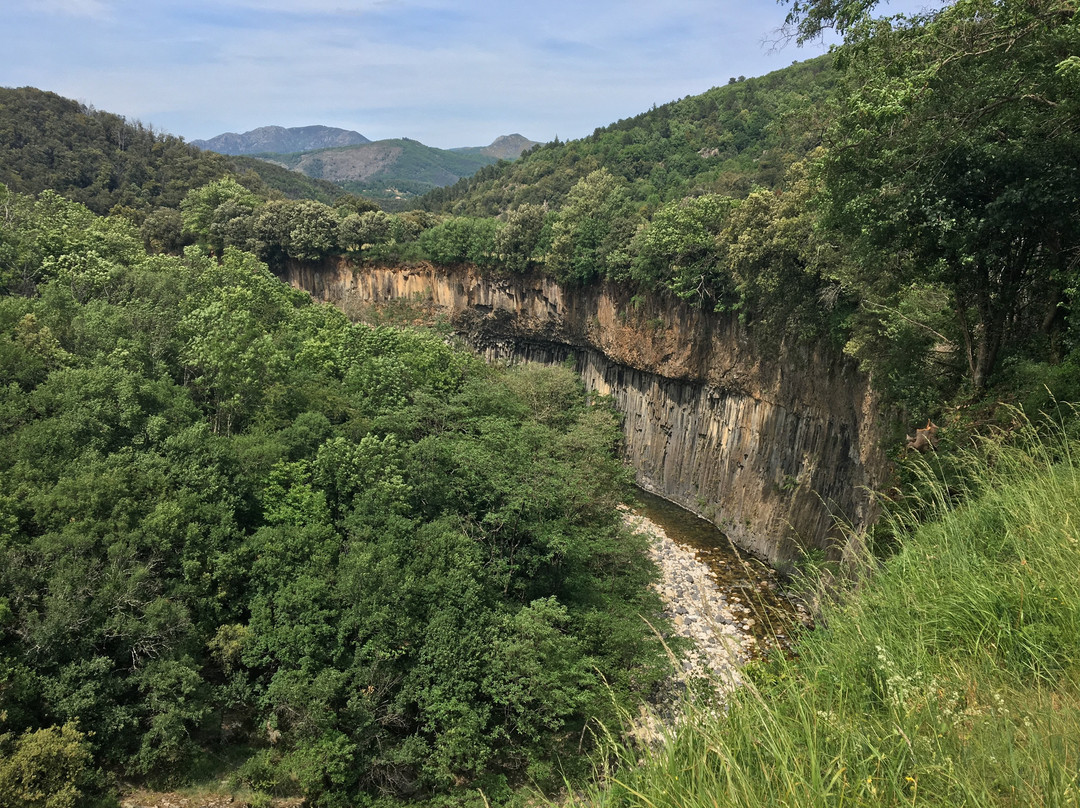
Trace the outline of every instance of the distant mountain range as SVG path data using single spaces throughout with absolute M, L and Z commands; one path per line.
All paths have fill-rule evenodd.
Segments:
M 230 132 L 221 134 L 208 140 L 192 140 L 191 144 L 202 149 L 228 155 L 249 155 L 259 153 L 289 153 L 310 151 L 319 149 L 350 146 L 371 143 L 369 139 L 357 132 L 328 126 L 315 125 L 302 127 L 265 126 L 240 134 Z
M 488 146 L 459 148 L 448 150 L 434 148 L 407 138 L 372 141 L 357 132 L 325 126 L 314 126 L 289 128 L 266 126 L 242 134 L 226 133 L 206 141 L 196 140 L 191 143 L 203 149 L 231 155 L 246 155 L 313 178 L 329 181 L 350 192 L 378 199 L 405 199 L 455 182 L 498 160 L 512 160 L 537 143 L 517 133 L 499 137 Z
M 452 184 L 462 177 L 470 176 L 482 167 L 496 162 L 497 158 L 478 153 L 464 153 L 433 148 L 412 140 L 403 138 L 377 141 L 361 145 L 288 154 L 261 154 L 253 156 L 264 161 L 293 170 L 312 178 L 330 181 L 350 192 L 375 199 L 403 199 L 424 193 L 434 188 Z
M 452 149 L 452 151 L 462 153 L 477 153 L 497 159 L 512 160 L 517 159 L 523 152 L 538 144 L 538 142 L 530 140 L 518 133 L 498 137 L 490 145 L 483 147 L 465 147 Z

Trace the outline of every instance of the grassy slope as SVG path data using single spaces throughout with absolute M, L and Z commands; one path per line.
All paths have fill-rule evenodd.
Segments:
M 861 589 L 825 613 L 826 626 L 804 638 L 797 661 L 772 663 L 755 671 L 756 686 L 744 689 L 728 714 L 719 717 L 700 706 L 687 708 L 687 723 L 663 749 L 646 754 L 616 746 L 607 764 L 619 766 L 614 778 L 584 800 L 605 805 L 685 806 L 1076 805 L 1080 804 L 1080 545 L 1080 444 L 1062 438 L 1051 445 L 1032 440 L 1017 449 L 991 445 L 986 455 L 963 458 L 976 491 L 966 506 L 954 506 L 928 470 L 920 512 L 934 518 L 911 533 L 901 549 Z

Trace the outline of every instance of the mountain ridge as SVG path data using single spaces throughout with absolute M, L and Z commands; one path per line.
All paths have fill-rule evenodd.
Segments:
M 517 159 L 524 151 L 541 144 L 525 137 L 519 133 L 499 136 L 489 146 L 479 147 L 458 147 L 449 150 L 454 152 L 482 154 L 497 159 L 512 160 Z
M 519 154 L 535 142 L 516 134 L 497 138 L 490 146 L 447 150 L 429 146 L 409 138 L 386 139 L 357 145 L 288 153 L 257 153 L 249 156 L 296 172 L 311 178 L 330 181 L 350 192 L 378 199 L 402 200 L 451 184 L 501 160 L 515 158 L 500 156 Z
M 260 153 L 287 153 L 304 152 L 327 148 L 341 147 L 371 143 L 370 139 L 355 131 L 321 125 L 298 127 L 284 127 L 272 125 L 260 127 L 243 133 L 227 132 L 206 140 L 191 140 L 190 144 L 202 149 L 232 156 L 249 155 Z
M 354 131 L 319 125 L 289 128 L 265 126 L 241 134 L 226 133 L 207 140 L 190 141 L 192 146 L 228 156 L 250 158 L 318 180 L 330 182 L 350 192 L 387 200 L 405 200 L 471 176 L 478 170 L 501 160 L 514 160 L 527 150 L 539 144 L 518 133 L 499 136 L 486 146 L 439 149 L 405 137 L 373 141 Z

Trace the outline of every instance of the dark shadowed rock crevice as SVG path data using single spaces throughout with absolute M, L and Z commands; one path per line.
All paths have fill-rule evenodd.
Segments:
M 587 388 L 611 396 L 624 418 L 625 452 L 642 486 L 716 523 L 739 545 L 781 565 L 798 558 L 805 549 L 819 548 L 835 559 L 845 552 L 837 519 L 859 530 L 877 516 L 870 494 L 884 479 L 888 465 L 880 446 L 881 419 L 876 398 L 851 359 L 821 346 L 793 345 L 771 353 L 760 348 L 734 316 L 706 312 L 677 301 L 652 297 L 643 300 L 610 283 L 572 289 L 540 275 L 489 276 L 467 267 L 357 267 L 342 261 L 315 265 L 294 263 L 285 268 L 282 279 L 350 312 L 406 302 L 445 318 L 466 341 L 490 359 L 550 363 L 573 361 Z

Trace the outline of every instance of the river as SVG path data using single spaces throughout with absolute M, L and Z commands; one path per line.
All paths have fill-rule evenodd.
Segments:
M 663 579 L 657 586 L 677 633 L 693 638 L 700 646 L 717 648 L 710 665 L 708 650 L 698 666 L 725 677 L 748 659 L 760 658 L 774 648 L 789 652 L 794 635 L 809 622 L 808 614 L 785 591 L 786 581 L 763 561 L 735 547 L 715 525 L 658 496 L 639 489 L 631 523 L 652 538 L 653 556 L 661 568 Z

